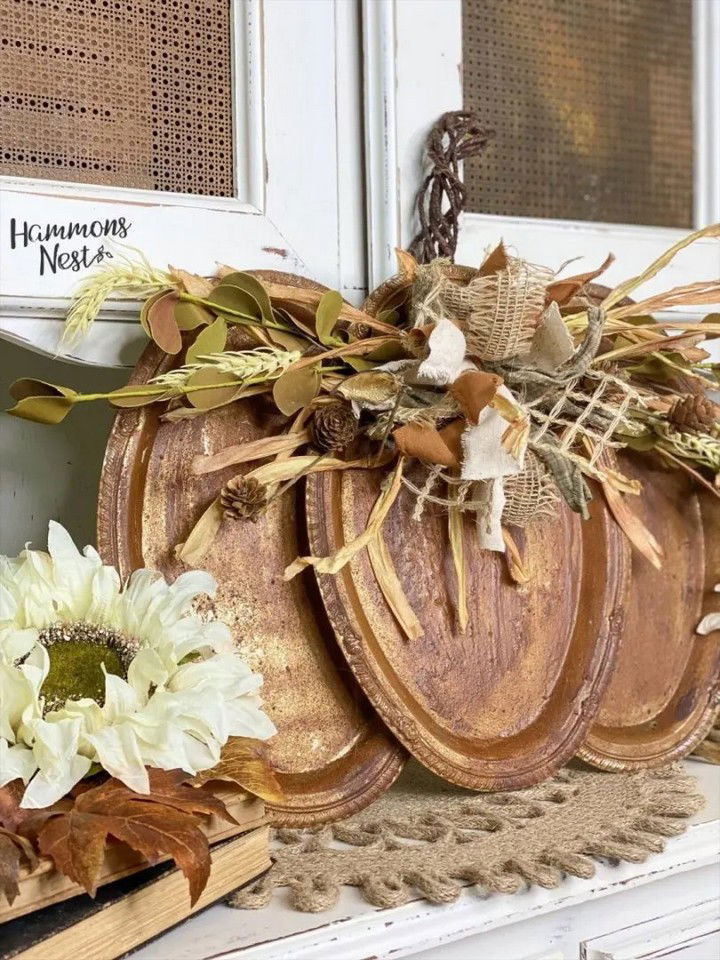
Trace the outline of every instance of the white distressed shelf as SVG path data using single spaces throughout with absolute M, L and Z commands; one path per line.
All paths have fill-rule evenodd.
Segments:
M 237 911 L 221 905 L 210 909 L 133 954 L 135 960 L 297 960 L 388 960 L 403 957 L 443 960 L 569 960 L 582 956 L 585 942 L 629 928 L 657 922 L 657 918 L 676 910 L 693 910 L 710 899 L 720 903 L 720 767 L 685 760 L 686 768 L 699 779 L 707 800 L 705 808 L 693 818 L 685 835 L 669 840 L 665 851 L 640 864 L 598 864 L 595 876 L 588 880 L 569 878 L 555 891 L 532 887 L 519 894 L 482 897 L 469 887 L 453 905 L 435 906 L 419 899 L 398 908 L 378 909 L 365 902 L 354 888 L 346 888 L 336 908 L 323 914 L 302 914 L 289 909 L 284 891 L 279 892 L 271 906 L 261 911 Z

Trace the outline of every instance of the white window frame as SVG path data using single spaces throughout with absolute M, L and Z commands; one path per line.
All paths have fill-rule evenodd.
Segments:
M 417 230 L 414 208 L 415 195 L 424 174 L 423 155 L 424 140 L 434 121 L 445 111 L 462 108 L 462 0 L 363 0 L 369 255 L 370 285 L 374 286 L 396 270 L 394 248 L 407 246 Z M 458 263 L 479 264 L 485 250 L 502 238 L 526 258 L 556 268 L 570 258 L 582 256 L 589 265 L 599 265 L 611 250 L 618 259 L 602 279 L 611 285 L 638 273 L 688 230 L 583 221 L 508 217 L 468 213 L 463 216 L 456 259 Z M 720 3 L 693 0 L 695 73 L 694 85 L 695 149 L 695 227 L 720 221 L 720 60 Z M 702 240 L 676 257 L 672 264 L 644 288 L 647 294 L 693 280 L 705 280 L 720 276 L 720 247 L 716 240 Z M 686 319 L 704 315 L 700 312 L 681 309 L 674 312 Z
M 246 269 L 265 268 L 304 274 L 342 291 L 349 299 L 358 299 L 366 285 L 363 185 L 360 22 L 358 0 L 232 0 L 234 143 L 236 162 L 236 198 L 219 198 L 0 176 L 0 336 L 54 355 L 71 290 L 85 272 L 39 276 L 37 245 L 10 250 L 10 222 L 62 223 L 124 216 L 134 224 L 126 240 L 160 267 L 170 263 L 202 273 L 211 273 L 219 261 Z M 132 364 L 143 339 L 137 325 L 138 305 L 116 300 L 107 304 L 95 331 L 70 352 L 69 359 L 106 365 Z

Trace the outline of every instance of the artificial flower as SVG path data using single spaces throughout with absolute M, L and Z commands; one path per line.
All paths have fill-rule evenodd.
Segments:
M 80 553 L 63 526 L 50 522 L 47 553 L 26 548 L 17 558 L 0 557 L 0 787 L 17 778 L 24 782 L 23 808 L 41 808 L 53 804 L 98 766 L 138 793 L 149 793 L 148 767 L 185 770 L 190 776 L 214 767 L 229 736 L 265 739 L 275 734 L 275 727 L 262 709 L 258 691 L 263 678 L 250 670 L 233 645 L 229 627 L 218 621 L 204 622 L 193 610 L 193 601 L 199 594 L 215 595 L 216 583 L 209 574 L 197 571 L 183 573 L 170 585 L 156 572 L 138 569 L 123 586 L 116 570 L 104 564 L 91 546 Z

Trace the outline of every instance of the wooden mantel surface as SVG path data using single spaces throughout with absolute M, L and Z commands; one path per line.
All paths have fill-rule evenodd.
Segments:
M 346 960 L 386 960 L 409 956 L 425 959 L 478 957 L 476 944 L 483 946 L 483 957 L 502 958 L 576 959 L 579 941 L 674 911 L 710 898 L 720 899 L 720 767 L 694 761 L 683 761 L 689 773 L 697 777 L 707 799 L 704 809 L 694 816 L 686 833 L 668 841 L 665 853 L 652 856 L 643 864 L 598 864 L 595 877 L 588 880 L 569 878 L 555 891 L 534 887 L 515 895 L 495 895 L 481 899 L 471 887 L 463 892 L 455 904 L 439 907 L 418 899 L 398 908 L 380 909 L 367 904 L 355 889 L 346 887 L 336 908 L 323 914 L 304 914 L 289 910 L 283 891 L 278 892 L 272 906 L 260 911 L 237 911 L 224 906 L 213 907 L 133 954 L 133 960 Z M 515 930 L 519 935 L 518 954 L 509 946 Z M 565 946 L 574 939 L 572 952 Z

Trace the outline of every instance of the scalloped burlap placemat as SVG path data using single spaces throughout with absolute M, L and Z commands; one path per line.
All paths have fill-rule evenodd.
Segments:
M 455 901 L 464 885 L 475 885 L 487 892 L 515 893 L 528 883 L 550 888 L 560 884 L 565 874 L 586 878 L 594 875 L 594 857 L 639 862 L 664 848 L 665 838 L 685 832 L 688 818 L 702 807 L 704 801 L 694 781 L 678 764 L 661 770 L 622 774 L 605 773 L 574 764 L 540 785 L 515 792 L 482 794 L 451 786 L 412 762 L 394 787 L 364 811 L 338 823 L 310 830 L 276 830 L 272 870 L 256 884 L 235 893 L 228 902 L 236 908 L 259 908 L 270 904 L 274 887 L 290 886 L 292 906 L 301 911 L 318 912 L 335 906 L 343 885 L 359 886 L 368 901 L 380 907 L 397 906 L 420 896 L 436 904 Z

